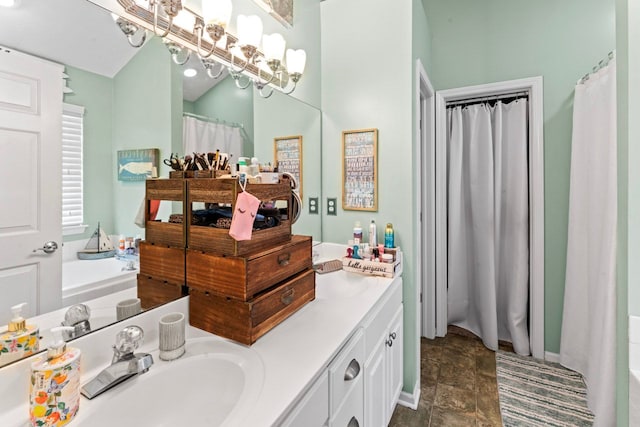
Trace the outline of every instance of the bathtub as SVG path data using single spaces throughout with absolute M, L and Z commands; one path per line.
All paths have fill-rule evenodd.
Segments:
M 75 253 L 84 247 L 85 241 L 78 242 L 65 242 L 63 249 L 62 280 L 62 303 L 63 307 L 87 301 L 127 289 L 136 287 L 138 270 L 140 265 L 135 261 L 136 270 L 123 270 L 127 265 L 127 260 L 122 260 L 115 257 L 97 260 L 78 260 Z

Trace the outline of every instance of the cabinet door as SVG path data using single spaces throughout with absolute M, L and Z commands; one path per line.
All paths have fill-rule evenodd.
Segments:
M 403 308 L 400 306 L 391 323 L 389 330 L 387 345 L 387 379 L 386 390 L 388 391 L 387 410 L 387 417 L 385 425 L 389 422 L 394 410 L 403 386 Z
M 301 427 L 326 426 L 329 415 L 329 396 L 328 373 L 325 371 L 301 400 L 282 424 L 281 427 Z
M 365 375 L 364 379 L 365 383 L 365 425 L 373 427 L 382 427 L 387 425 L 385 421 L 387 417 L 386 410 L 388 405 L 386 404 L 388 392 L 385 385 L 386 377 L 386 340 L 382 338 L 378 340 L 378 344 L 375 348 L 373 354 L 365 367 Z

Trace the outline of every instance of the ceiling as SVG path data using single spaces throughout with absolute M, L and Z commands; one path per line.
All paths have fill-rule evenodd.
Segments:
M 115 76 L 139 50 L 129 45 L 124 35 L 113 21 L 109 13 L 86 0 L 20 0 L 16 8 L 0 8 L 0 45 L 111 78 Z M 184 100 L 194 101 L 219 81 L 207 77 L 196 55 L 192 55 L 193 68 L 198 71 L 198 76 L 191 78 L 183 77 Z

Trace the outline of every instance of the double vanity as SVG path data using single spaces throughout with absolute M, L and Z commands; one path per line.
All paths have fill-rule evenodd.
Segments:
M 403 328 L 402 280 L 399 273 L 393 278 L 365 276 L 341 270 L 316 276 L 316 298 L 250 346 L 242 345 L 187 325 L 186 354 L 174 361 L 162 361 L 158 356 L 158 320 L 167 313 L 180 312 L 188 316 L 188 296 L 73 341 L 69 345 L 82 350 L 82 384 L 86 383 L 111 363 L 112 349 L 116 334 L 126 326 L 137 325 L 144 329 L 145 341 L 137 351 L 152 354 L 154 362 L 148 372 L 135 376 L 90 400 L 82 398 L 78 414 L 70 425 L 89 426 L 203 425 L 211 426 L 384 426 L 388 424 L 402 388 Z M 0 425 L 22 427 L 28 425 L 29 367 L 34 358 L 30 358 L 0 369 L 0 383 L 4 384 L 0 397 Z M 345 249 L 343 245 L 323 243 L 313 248 L 315 262 L 342 257 Z

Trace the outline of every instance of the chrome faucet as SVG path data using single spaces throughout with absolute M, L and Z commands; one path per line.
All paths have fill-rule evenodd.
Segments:
M 111 365 L 100 372 L 97 376 L 82 387 L 81 392 L 87 399 L 92 399 L 120 383 L 133 376 L 147 372 L 153 363 L 153 357 L 149 354 L 143 353 L 133 354 L 142 342 L 144 335 L 143 330 L 137 326 L 130 326 L 123 329 L 116 337 L 116 343 L 113 347 L 114 351 L 113 359 Z
M 77 304 L 70 307 L 65 314 L 65 318 L 61 325 L 64 326 L 70 326 L 74 328 L 73 330 L 65 330 L 63 333 L 63 337 L 65 341 L 81 336 L 91 331 L 90 318 L 91 310 L 86 304 Z

